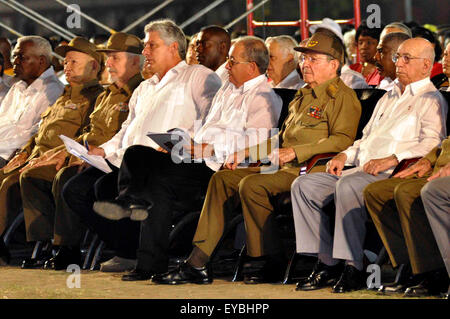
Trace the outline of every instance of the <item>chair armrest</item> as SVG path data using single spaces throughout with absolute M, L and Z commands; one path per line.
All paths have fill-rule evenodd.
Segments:
M 397 165 L 394 170 L 389 177 L 390 178 L 396 174 L 400 172 L 417 162 L 420 158 L 421 157 L 417 157 L 417 158 L 404 159 L 398 164 Z
M 323 165 L 327 162 L 332 158 L 338 154 L 336 153 L 324 153 L 322 154 L 318 154 L 314 156 L 309 160 L 305 163 L 307 164 L 301 168 L 299 175 L 304 175 L 310 172 L 313 167 L 317 165 Z

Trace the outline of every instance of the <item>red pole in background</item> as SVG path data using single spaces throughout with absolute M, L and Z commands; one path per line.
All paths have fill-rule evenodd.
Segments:
M 308 5 L 307 0 L 300 0 L 300 19 L 301 17 L 300 26 L 301 36 L 302 40 L 306 39 L 309 35 L 308 30 Z
M 354 11 L 355 25 L 355 29 L 357 29 L 361 23 L 361 15 L 360 4 L 360 0 L 353 0 L 354 4 Z
M 355 30 L 360 26 L 361 22 L 361 15 L 360 4 L 360 0 L 353 0 L 354 4 L 354 12 Z M 358 63 L 360 62 L 360 58 L 358 46 L 356 48 L 356 62 Z
M 253 12 L 252 12 L 247 15 L 247 34 L 250 35 L 254 35 L 253 20 Z M 253 0 L 247 0 L 247 6 L 246 11 L 251 10 L 253 7 Z

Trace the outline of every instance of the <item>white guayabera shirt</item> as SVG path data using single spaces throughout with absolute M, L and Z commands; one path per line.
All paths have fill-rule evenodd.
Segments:
M 446 128 L 445 124 L 448 108 L 447 102 L 434 86 L 428 77 L 424 79 L 407 85 L 402 95 L 400 85 L 397 79 L 394 88 L 384 94 L 377 104 L 371 118 L 363 131 L 363 136 L 344 152 L 347 156 L 346 165 L 363 166 L 368 160 L 383 158 L 395 154 L 398 160 L 424 156 L 436 146 L 446 137 Z M 392 169 L 385 171 L 389 173 Z
M 210 108 L 213 97 L 221 85 L 221 81 L 215 72 L 201 65 L 188 65 L 182 60 L 160 79 L 156 75 L 140 84 L 134 91 L 129 103 L 129 114 L 127 120 L 123 122 L 121 129 L 112 139 L 100 146 L 105 152 L 106 157 L 115 167 L 120 167 L 123 156 L 128 147 L 134 145 L 144 145 L 158 150 L 159 146 L 146 135 L 148 132 L 165 133 L 170 129 L 177 128 L 183 129 L 193 136 L 194 122 L 199 120 L 203 123 Z
M 15 83 L 10 89 L 0 105 L 0 156 L 5 159 L 9 159 L 16 149 L 21 147 L 37 132 L 41 114 L 46 109 L 53 104 L 63 92 L 64 86 L 56 77 L 53 67 L 50 67 L 44 72 L 30 85 L 21 80 Z
M 294 70 L 287 75 L 283 80 L 276 85 L 271 81 L 270 84 L 273 88 L 280 88 L 293 89 L 297 90 L 304 86 L 306 84 L 305 83 L 301 78 L 299 74 L 295 68 Z
M 341 70 L 341 74 L 340 77 L 343 82 L 349 87 L 353 89 L 361 89 L 370 88 L 362 74 L 351 69 L 348 65 L 344 65 Z
M 214 98 L 212 104 L 211 109 L 204 124 L 195 135 L 194 139 L 196 143 L 207 143 L 213 145 L 215 155 L 214 159 L 205 160 L 207 166 L 213 170 L 217 171 L 228 156 L 233 153 L 248 146 L 252 146 L 269 138 L 271 128 L 276 128 L 282 105 L 282 100 L 272 89 L 268 83 L 265 75 L 260 75 L 244 83 L 241 87 L 237 88 L 230 82 L 221 87 Z

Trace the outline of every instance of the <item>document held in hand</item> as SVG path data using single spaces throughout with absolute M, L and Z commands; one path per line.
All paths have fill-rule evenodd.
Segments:
M 107 163 L 103 157 L 95 155 L 88 154 L 88 150 L 83 146 L 74 140 L 68 137 L 63 135 L 58 135 L 63 142 L 66 147 L 67 151 L 71 154 L 79 158 L 93 166 L 101 170 L 106 173 L 112 172 L 112 170 Z
M 162 133 L 148 132 L 147 135 L 150 138 L 162 148 L 177 158 L 181 161 L 191 159 L 191 154 L 184 149 L 184 147 L 189 147 L 193 141 L 190 136 L 187 132 L 179 128 L 175 128 L 170 130 L 166 133 Z

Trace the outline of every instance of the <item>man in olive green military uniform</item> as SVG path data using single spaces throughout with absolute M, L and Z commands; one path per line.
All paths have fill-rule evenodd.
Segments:
M 83 229 L 80 224 L 78 215 L 70 210 L 62 199 L 61 193 L 65 182 L 78 172 L 81 161 L 68 153 L 63 145 L 57 148 L 53 155 L 41 161 L 20 175 L 20 185 L 22 196 L 27 238 L 28 241 L 44 241 L 54 239 L 53 245 L 60 247 L 56 255 L 46 264 L 44 268 L 61 269 L 72 263 L 80 263 L 80 253 L 79 244 Z M 120 129 L 122 124 L 128 116 L 128 102 L 135 88 L 141 83 L 143 79 L 140 73 L 141 67 L 143 45 L 138 37 L 124 33 L 118 32 L 110 37 L 105 49 L 97 49 L 96 52 L 106 52 L 107 56 L 106 65 L 111 84 L 104 92 L 99 95 L 90 118 L 90 123 L 75 140 L 85 145 L 99 146 L 112 138 Z M 24 266 L 35 266 L 36 262 L 33 261 Z
M 11 193 L 15 193 L 12 187 L 18 183 L 22 173 L 28 170 L 41 159 L 51 155 L 53 150 L 62 144 L 62 140 L 58 136 L 62 134 L 71 138 L 76 138 L 89 123 L 89 116 L 93 109 L 96 99 L 103 89 L 98 83 L 97 74 L 100 69 L 101 57 L 99 53 L 95 52 L 96 47 L 87 40 L 81 37 L 75 37 L 68 45 L 56 48 L 55 52 L 65 57 L 64 65 L 66 77 L 69 84 L 65 87 L 63 95 L 57 99 L 55 103 L 42 113 L 38 131 L 8 164 L 0 172 L 0 235 L 15 216 L 16 210 L 8 210 L 9 204 L 17 204 L 11 197 Z M 51 171 L 41 171 L 38 176 L 42 179 L 53 179 L 56 173 L 55 169 Z
M 450 203 L 448 199 L 450 168 L 450 136 L 442 142 L 442 147 L 436 147 L 414 165 L 396 174 L 393 178 L 369 184 L 364 190 L 365 203 L 394 267 L 404 264 L 408 265 L 400 281 L 394 285 L 385 285 L 379 289 L 384 292 L 405 292 L 405 296 L 417 296 L 438 294 L 447 290 L 450 270 L 449 257 L 449 221 Z M 440 205 L 429 205 L 433 198 L 438 198 L 439 194 L 443 194 Z M 441 231 L 437 232 L 434 228 L 441 224 Z M 436 215 L 439 210 L 443 211 L 441 215 Z M 446 266 L 449 271 L 444 271 Z M 413 276 L 408 276 L 412 272 Z
M 273 209 L 270 197 L 290 190 L 291 183 L 299 174 L 301 166 L 314 155 L 329 152 L 340 152 L 353 143 L 361 112 L 361 107 L 354 91 L 347 87 L 340 79 L 338 74 L 343 62 L 344 49 L 337 39 L 323 34 L 318 33 L 313 35 L 307 44 L 308 49 L 302 56 L 302 71 L 308 86 L 299 90 L 289 106 L 289 113 L 278 135 L 256 147 L 248 148 L 231 156 L 224 165 L 226 169 L 216 172 L 210 180 L 204 204 L 193 242 L 194 248 L 189 258 L 179 269 L 160 276 L 153 276 L 153 282 L 164 284 L 176 284 L 190 282 L 207 282 L 207 276 L 212 281 L 211 275 L 205 266 L 222 236 L 226 224 L 240 201 L 245 222 L 247 249 L 248 254 L 253 257 L 267 256 L 267 265 L 277 263 L 282 264 L 280 254 L 280 240 L 276 237 L 271 216 Z M 264 174 L 265 168 L 235 168 L 248 156 L 253 162 L 267 158 L 267 153 L 272 163 L 279 164 L 280 169 L 269 174 Z M 269 275 L 266 271 L 261 275 L 244 278 L 247 283 L 274 281 L 281 279 L 281 270 L 278 264 L 278 270 Z M 322 167 L 317 170 L 326 169 Z

